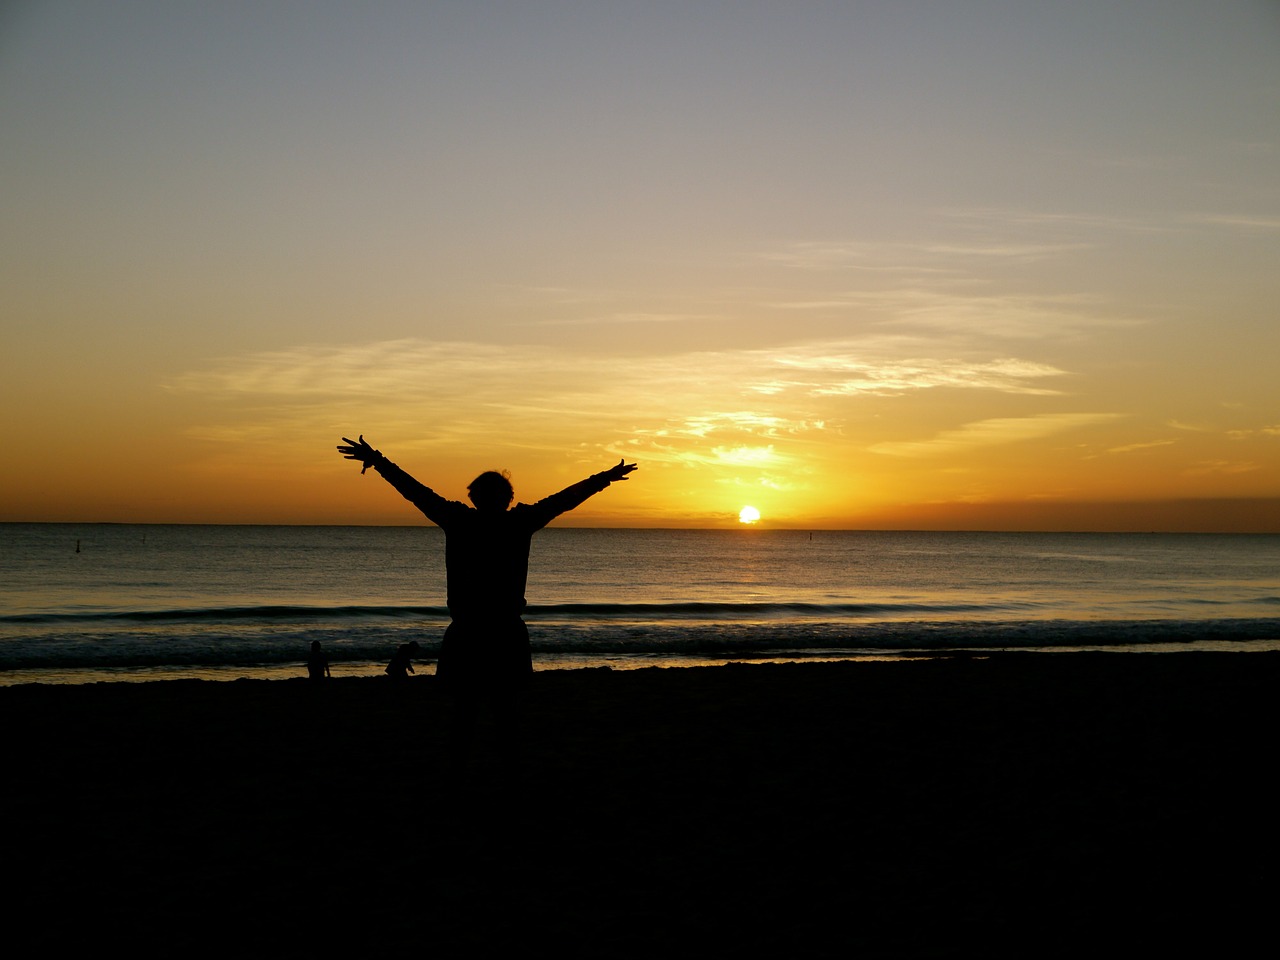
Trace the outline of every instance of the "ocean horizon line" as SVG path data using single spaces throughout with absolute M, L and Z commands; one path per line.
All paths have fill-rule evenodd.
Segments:
M 726 533 L 739 532 L 750 534 L 771 533 L 815 534 L 820 533 L 913 535 L 918 534 L 1062 536 L 1280 536 L 1280 530 L 1148 529 L 996 528 L 926 527 L 821 527 L 773 525 L 762 521 L 752 524 L 680 526 L 553 523 L 544 530 L 574 531 Z M 270 522 L 248 521 L 221 522 L 201 521 L 144 521 L 0 520 L 0 528 L 8 526 L 77 527 L 175 527 L 279 529 L 439 529 L 429 522 L 361 523 L 339 522 Z

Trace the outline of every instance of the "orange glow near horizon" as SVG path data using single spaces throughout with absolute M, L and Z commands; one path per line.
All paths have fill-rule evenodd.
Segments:
M 1280 512 L 1272 481 L 1278 443 L 1273 428 L 1233 431 L 1165 426 L 1159 441 L 1135 442 L 1135 415 L 1051 414 L 978 419 L 959 388 L 947 404 L 930 404 L 919 388 L 831 403 L 813 371 L 803 388 L 759 390 L 803 363 L 782 350 L 633 360 L 620 376 L 610 360 L 537 350 L 506 353 L 504 363 L 527 371 L 510 399 L 473 373 L 500 356 L 492 348 L 400 342 L 361 349 L 356 370 L 347 348 L 267 354 L 118 394 L 115 407 L 58 407 L 52 399 L 29 418 L 36 436 L 75 438 L 45 445 L 38 460 L 7 470 L 0 521 L 414 524 L 423 519 L 374 473 L 364 475 L 334 450 L 341 437 L 361 433 L 402 467 L 447 497 L 464 500 L 468 482 L 484 469 L 509 469 L 520 501 L 532 502 L 626 458 L 640 469 L 557 522 L 567 525 L 667 527 L 740 527 L 745 517 L 722 509 L 727 495 L 756 508 L 771 528 L 1104 529 L 1251 530 L 1280 532 Z M 380 378 L 385 400 L 354 397 L 315 372 L 343 367 L 362 386 Z M 123 421 L 164 441 L 133 442 L 113 422 L 129 405 Z M 1023 401 L 996 393 L 995 406 L 1063 404 L 1058 396 Z M 460 368 L 451 379 L 418 375 L 443 364 Z M 835 364 L 834 353 L 807 362 L 813 370 Z M 963 425 L 940 430 L 930 424 L 943 416 Z M 547 418 L 542 409 L 578 410 Z M 158 409 L 170 423 L 152 427 Z M 641 408 L 630 397 L 649 396 Z
M 638 527 L 722 527 L 754 525 L 743 510 L 733 513 L 719 509 L 727 486 L 753 496 L 770 529 L 1204 530 L 1280 532 L 1280 498 L 1257 496 L 1178 496 L 1173 484 L 1160 487 L 1150 478 L 1151 497 L 1136 496 L 1119 482 L 1100 496 L 1020 496 L 1020 487 L 1056 470 L 1051 461 L 1005 477 L 986 497 L 946 498 L 947 478 L 933 485 L 933 473 L 919 478 L 913 491 L 901 475 L 895 492 L 889 477 L 864 476 L 852 490 L 849 482 L 824 482 L 818 458 L 793 475 L 772 472 L 767 486 L 756 476 L 663 459 L 652 461 L 628 451 L 626 458 L 640 466 L 627 482 L 615 484 L 556 522 L 560 525 Z M 245 448 L 223 457 L 198 456 L 203 445 L 176 444 L 159 454 L 121 461 L 103 450 L 100 470 L 79 470 L 46 457 L 40 469 L 11 473 L 0 519 L 10 521 L 268 523 L 411 525 L 426 521 L 373 471 L 363 475 L 318 438 L 316 446 L 297 450 Z M 534 501 L 618 461 L 609 450 L 594 460 L 550 454 L 530 459 L 517 456 L 438 457 L 409 445 L 404 449 L 378 441 L 382 449 L 404 468 L 451 499 L 466 500 L 466 484 L 483 469 L 509 468 L 519 501 Z M 75 463 L 94 463 L 96 450 L 86 446 Z

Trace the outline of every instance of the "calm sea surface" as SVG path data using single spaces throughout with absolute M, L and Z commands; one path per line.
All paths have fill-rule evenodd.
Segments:
M 608 664 L 623 667 L 769 659 L 884 657 L 931 651 L 1010 649 L 1280 649 L 1280 535 L 1081 534 L 623 530 L 551 528 L 535 536 L 526 613 L 538 668 Z M 299 676 L 311 640 L 322 641 L 335 676 L 377 674 L 398 644 L 416 638 L 427 650 L 426 673 L 445 626 L 443 536 L 435 527 L 345 527 L 142 525 L 0 524 L 0 684 L 196 676 L 217 678 Z

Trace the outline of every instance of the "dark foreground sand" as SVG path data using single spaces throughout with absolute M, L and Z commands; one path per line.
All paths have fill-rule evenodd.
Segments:
M 523 780 L 513 785 L 485 750 L 467 784 L 450 783 L 443 762 L 445 705 L 432 676 L 398 687 L 381 678 L 214 683 L 193 681 L 0 688 L 5 740 L 3 819 L 7 892 L 0 941 L 26 956 L 72 946 L 155 954 L 390 956 L 410 950 L 425 956 L 882 956 L 1144 954 L 1198 950 L 1228 956 L 1272 939 L 1279 849 L 1274 775 L 1280 654 L 1004 654 L 996 658 L 539 673 L 527 704 Z

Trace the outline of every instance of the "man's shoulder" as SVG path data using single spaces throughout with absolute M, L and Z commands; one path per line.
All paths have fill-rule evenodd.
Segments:
M 477 513 L 473 507 L 458 501 L 450 500 L 440 497 L 435 506 L 436 512 L 440 513 L 442 519 L 449 520 L 464 519 Z
M 507 521 L 512 527 L 525 528 L 532 530 L 539 529 L 552 519 L 556 513 L 549 510 L 545 500 L 538 503 L 529 504 L 521 502 L 516 504 L 507 511 L 505 515 Z

